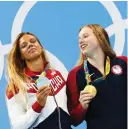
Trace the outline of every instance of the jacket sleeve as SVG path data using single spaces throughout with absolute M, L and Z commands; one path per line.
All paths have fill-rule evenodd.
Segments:
M 72 119 L 72 123 L 75 127 L 76 126 L 82 122 L 85 118 L 86 110 L 83 109 L 82 106 L 79 101 L 79 94 L 78 89 L 76 83 L 76 70 L 72 70 L 74 71 L 70 71 L 68 76 L 67 83 L 67 100 L 68 108 L 70 115 Z
M 26 110 L 25 107 L 20 98 L 21 98 L 19 93 L 17 93 L 16 92 L 15 97 L 12 92 L 8 92 L 7 94 L 6 92 L 6 101 L 9 117 L 11 125 L 11 129 L 27 129 L 31 127 L 34 122 L 35 122 L 37 118 L 40 114 L 43 107 L 41 107 L 37 101 L 32 105 L 30 109 Z

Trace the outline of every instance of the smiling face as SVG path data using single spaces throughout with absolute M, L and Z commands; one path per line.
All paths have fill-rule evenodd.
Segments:
M 81 53 L 85 55 L 89 55 L 95 53 L 97 49 L 98 50 L 100 47 L 100 45 L 95 35 L 94 34 L 92 29 L 88 27 L 85 27 L 81 29 L 79 33 L 79 46 Z
M 27 61 L 31 61 L 36 59 L 37 58 L 41 56 L 42 51 L 42 47 L 36 38 L 37 37 L 33 37 L 35 36 L 28 34 L 26 34 L 22 36 L 19 41 L 19 47 L 22 58 Z

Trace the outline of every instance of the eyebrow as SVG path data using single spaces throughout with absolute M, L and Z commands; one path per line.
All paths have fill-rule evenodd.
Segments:
M 37 40 L 35 38 L 31 38 L 28 40 L 34 40 L 32 39 Z
M 87 35 L 86 34 L 88 35 L 88 33 L 83 33 L 83 35 Z
M 20 45 L 21 46 L 27 43 L 28 42 L 23 41 L 25 42 L 21 42 Z
M 90 35 L 87 33 L 83 33 L 82 36 L 85 35 Z M 80 36 L 79 37 L 80 39 Z

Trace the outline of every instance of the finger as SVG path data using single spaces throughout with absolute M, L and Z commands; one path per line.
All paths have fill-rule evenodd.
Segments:
M 37 91 L 36 95 L 38 96 L 42 95 L 46 92 L 49 91 L 50 93 L 50 88 L 43 88 L 42 90 L 38 91 Z
M 39 93 L 48 89 L 50 89 L 49 86 L 43 86 L 39 88 L 37 92 L 38 93 Z
M 87 99 L 84 98 L 79 100 L 81 103 L 88 102 L 89 102 L 93 99 Z
M 49 92 L 50 94 L 50 89 L 47 89 L 43 91 L 38 94 L 40 96 L 44 96 L 42 97 L 47 96 L 48 96 Z
M 84 99 L 92 99 L 94 97 L 91 95 L 81 95 L 79 99 L 81 100 Z
M 81 101 L 89 101 L 87 100 L 91 101 L 93 99 L 89 97 L 87 98 L 82 98 Z
M 44 96 L 48 96 L 50 93 L 50 89 L 48 92 L 47 90 L 44 94 Z
M 95 97 L 91 94 L 84 94 L 79 96 L 82 98 L 91 97 L 91 98 Z
M 80 96 L 79 101 L 83 101 L 92 100 L 92 97 L 81 97 Z
M 89 104 L 90 102 L 90 100 L 86 101 L 83 101 L 84 106 L 85 104 Z
M 83 91 L 80 92 L 80 95 L 87 94 L 89 94 L 89 92 L 83 90 Z

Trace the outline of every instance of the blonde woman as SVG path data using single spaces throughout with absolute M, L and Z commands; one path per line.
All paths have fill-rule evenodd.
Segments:
M 67 108 L 66 84 L 65 79 L 58 70 L 53 69 L 53 68 L 46 55 L 45 50 L 41 45 L 40 41 L 38 39 L 34 34 L 30 33 L 26 32 L 28 33 L 22 33 L 18 35 L 10 52 L 8 56 L 8 76 L 9 80 L 6 94 L 7 106 L 10 120 L 11 126 L 12 129 L 35 129 L 33 128 L 40 129 L 71 129 L 70 122 L 69 114 Z M 37 85 L 38 80 L 41 76 L 44 80 L 42 85 Z M 44 83 L 48 81 L 50 83 Z
M 76 67 L 70 71 L 68 76 L 67 83 L 68 108 L 74 125 L 78 125 L 85 119 L 87 123 L 87 129 L 126 129 L 127 125 L 126 119 L 127 111 L 127 58 L 124 56 L 117 57 L 110 45 L 109 38 L 107 33 L 100 25 L 94 24 L 90 24 L 80 28 L 79 33 L 79 39 L 80 57 Z

